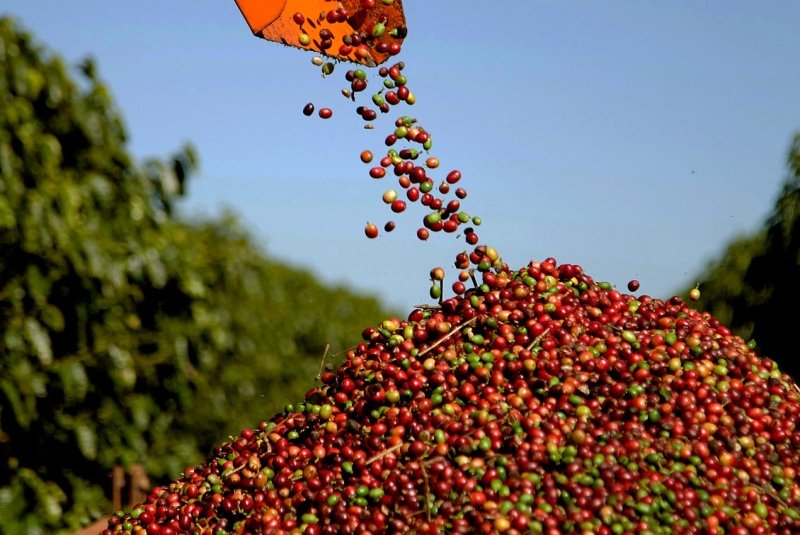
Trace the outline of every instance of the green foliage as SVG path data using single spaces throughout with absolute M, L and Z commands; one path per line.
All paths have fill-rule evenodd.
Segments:
M 800 132 L 794 138 L 789 148 L 787 160 L 789 174 L 773 210 L 763 229 L 751 236 L 741 238 L 729 245 L 720 258 L 711 263 L 700 285 L 702 297 L 697 306 L 712 313 L 746 340 L 752 338 L 757 342 L 760 352 L 776 361 L 782 370 L 800 380 L 800 362 L 794 338 L 800 293 Z
M 745 283 L 745 276 L 753 258 L 761 254 L 765 245 L 763 233 L 750 236 L 743 236 L 730 243 L 720 257 L 710 264 L 704 273 L 704 279 L 700 282 L 701 297 L 694 307 L 708 311 L 726 326 L 733 326 L 735 309 L 751 307 L 755 303 L 763 300 L 763 296 L 757 294 Z M 752 338 L 753 328 L 752 323 L 735 325 L 736 333 L 746 340 Z
M 212 446 L 276 413 L 285 402 L 298 400 L 314 383 L 326 345 L 335 354 L 357 339 L 362 328 L 386 316 L 375 299 L 320 285 L 310 274 L 268 260 L 231 216 L 213 222 L 187 222 L 175 216 L 175 206 L 197 161 L 192 149 L 186 147 L 169 162 L 134 163 L 126 150 L 123 122 L 90 60 L 83 63 L 80 83 L 74 81 L 59 58 L 45 53 L 9 17 L 0 21 L 0 356 L 0 533 L 50 533 L 73 530 L 106 512 L 108 471 L 116 464 L 144 463 L 152 482 L 167 480 L 206 457 Z

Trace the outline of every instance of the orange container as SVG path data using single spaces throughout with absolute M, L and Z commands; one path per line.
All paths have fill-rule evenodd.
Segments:
M 235 0 L 252 33 L 261 38 L 288 46 L 316 52 L 334 58 L 370 66 L 378 65 L 399 52 L 407 31 L 404 13 L 401 0 Z
M 278 18 L 283 11 L 286 4 L 286 0 L 235 0 L 238 6 L 253 33 L 256 34 Z

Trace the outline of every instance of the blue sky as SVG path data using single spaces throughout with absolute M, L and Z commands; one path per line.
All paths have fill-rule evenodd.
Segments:
M 730 239 L 758 228 L 770 211 L 786 175 L 785 156 L 792 133 L 800 129 L 800 31 L 800 3 L 793 0 L 760 2 L 510 1 L 491 11 L 485 2 L 405 1 L 409 33 L 400 57 L 418 103 L 385 116 L 372 131 L 363 129 L 352 103 L 342 97 L 344 64 L 324 80 L 311 62 L 312 54 L 275 45 L 251 35 L 233 0 L 95 1 L 10 0 L 0 12 L 14 15 L 43 44 L 73 63 L 93 55 L 127 122 L 132 153 L 138 158 L 165 157 L 188 141 L 197 148 L 202 165 L 181 208 L 190 217 L 233 210 L 270 256 L 313 271 L 325 281 L 376 294 L 402 312 L 427 298 L 429 268 L 442 264 L 453 276 L 452 259 L 467 246 L 452 235 L 437 234 L 423 243 L 414 234 L 425 211 L 418 204 L 396 217 L 398 229 L 373 241 L 361 232 L 367 220 L 380 225 L 392 216 L 380 197 L 392 185 L 371 179 L 357 155 L 365 148 L 379 153 L 394 117 L 408 113 L 430 132 L 443 169 L 461 169 L 469 195 L 462 207 L 483 219 L 479 234 L 514 268 L 551 256 L 563 263 L 581 264 L 592 277 L 623 287 L 632 277 L 641 281 L 640 292 L 664 298 L 694 282 Z M 301 109 L 308 101 L 335 109 L 331 120 L 302 116 Z

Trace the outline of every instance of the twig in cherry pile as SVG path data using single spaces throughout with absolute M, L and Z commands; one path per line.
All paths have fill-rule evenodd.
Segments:
M 369 465 L 380 459 L 401 448 L 405 443 L 401 442 L 401 443 L 395 445 L 375 455 L 368 459 L 367 458 L 366 464 Z
M 429 523 L 431 521 L 430 498 L 430 488 L 426 469 L 424 463 L 420 465 L 421 467 L 425 490 L 425 501 L 426 519 Z
M 526 349 L 529 351 L 533 349 L 549 332 L 549 327 L 548 327 L 528 345 Z
M 431 351 L 438 346 L 445 342 L 445 341 L 470 324 L 475 322 L 477 320 L 477 316 L 476 316 L 460 324 L 453 329 L 449 332 L 443 337 L 427 348 L 419 353 L 418 356 L 420 357 L 426 354 Z
M 330 348 L 330 344 L 326 344 L 326 346 L 321 360 L 319 372 L 316 378 L 317 380 L 321 379 L 322 374 L 324 370 L 325 361 L 329 350 Z

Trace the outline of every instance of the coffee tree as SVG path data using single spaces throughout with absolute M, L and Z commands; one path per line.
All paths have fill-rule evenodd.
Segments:
M 787 158 L 788 175 L 769 218 L 758 232 L 738 239 L 729 244 L 721 256 L 710 264 L 700 284 L 702 297 L 696 306 L 712 313 L 743 337 L 755 339 L 762 351 L 778 361 L 782 368 L 796 378 L 800 377 L 800 364 L 792 336 L 796 315 L 791 312 L 800 295 L 800 133 L 796 133 L 790 145 Z
M 107 512 L 108 471 L 117 464 L 144 463 L 152 482 L 175 475 L 208 454 L 213 444 L 281 407 L 277 401 L 297 398 L 314 383 L 326 345 L 334 355 L 366 325 L 385 315 L 376 300 L 321 285 L 308 273 L 268 260 L 230 215 L 218 221 L 191 222 L 178 217 L 175 209 L 197 160 L 191 148 L 183 148 L 169 161 L 134 162 L 127 150 L 124 123 L 91 60 L 82 63 L 77 81 L 60 58 L 44 50 L 11 17 L 0 19 L 0 348 L 0 533 L 51 533 L 77 527 Z

